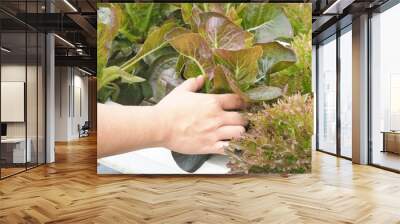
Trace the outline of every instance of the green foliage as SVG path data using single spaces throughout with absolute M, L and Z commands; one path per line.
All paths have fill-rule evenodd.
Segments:
M 235 93 L 252 103 L 248 115 L 250 122 L 250 127 L 244 138 L 232 141 L 227 151 L 230 157 L 230 165 L 233 172 L 263 173 L 267 172 L 302 173 L 310 171 L 311 165 L 312 106 L 311 89 L 311 4 L 226 3 L 123 3 L 98 4 L 98 31 L 97 35 L 98 47 L 98 102 L 105 102 L 109 100 L 125 105 L 153 104 L 159 101 L 170 91 L 186 79 L 202 75 L 206 76 L 206 84 L 202 91 L 208 93 Z M 179 158 L 184 162 L 187 158 L 182 154 Z
M 137 3 L 133 4 L 99 4 L 98 13 L 98 69 L 98 101 L 103 102 L 110 100 L 121 103 L 125 105 L 136 105 L 142 103 L 142 101 L 150 99 L 156 91 L 152 89 L 152 86 L 149 73 L 154 70 L 157 65 L 152 63 L 158 57 L 165 56 L 155 52 L 166 47 L 166 43 L 163 38 L 164 34 L 172 28 L 182 23 L 179 14 L 177 15 L 179 8 L 174 4 Z M 175 50 L 173 55 L 177 57 Z M 110 73 L 110 70 L 119 72 L 114 72 Z M 171 55 L 170 50 L 167 55 Z
M 311 66 L 312 54 L 311 35 L 311 31 L 306 34 L 300 34 L 294 37 L 292 44 L 297 56 L 297 61 L 295 65 L 290 67 L 287 69 L 274 74 L 270 78 L 269 84 L 277 86 L 283 86 L 287 85 L 287 94 L 289 95 L 294 94 L 299 92 L 303 94 L 308 94 L 312 92 L 312 87 L 311 85 L 312 81 Z
M 274 15 L 267 18 L 270 19 L 261 23 L 258 16 L 256 22 L 258 26 L 247 30 L 237 24 L 243 20 L 238 18 L 240 14 L 236 10 L 247 12 L 243 5 L 208 4 L 201 7 L 184 5 L 183 17 L 190 24 L 191 30 L 179 28 L 172 29 L 166 36 L 167 41 L 182 56 L 176 68 L 184 78 L 192 77 L 196 75 L 204 75 L 208 78 L 204 91 L 209 92 L 235 92 L 248 101 L 260 101 L 271 100 L 271 97 L 280 97 L 276 94 L 283 91 L 275 91 L 276 88 L 257 88 L 266 84 L 259 80 L 266 80 L 270 74 L 286 69 L 296 62 L 296 54 L 288 47 L 289 43 L 282 43 L 277 40 L 289 40 L 292 36 L 292 29 L 289 21 L 282 9 L 268 4 L 261 4 L 263 10 L 259 13 L 268 12 Z M 250 23 L 251 19 L 247 18 L 248 14 L 241 12 L 248 26 L 255 25 Z M 273 91 L 272 93 L 256 92 L 259 91 Z
M 230 165 L 232 173 L 303 173 L 311 171 L 311 142 L 313 131 L 313 113 L 312 98 L 307 95 L 296 94 L 279 100 L 272 105 L 265 105 L 261 109 L 247 115 L 250 122 L 250 128 L 243 138 L 231 141 L 229 148 L 226 151 L 230 158 Z
M 287 86 L 287 94 L 294 94 L 299 92 L 303 94 L 307 94 L 312 92 L 311 80 L 312 80 L 311 70 L 312 48 L 311 44 L 312 28 L 312 12 L 311 14 L 312 9 L 311 4 L 284 4 L 284 9 L 292 25 L 294 33 L 294 37 L 291 42 L 298 59 L 295 65 L 290 67 L 287 69 L 274 74 L 270 77 L 269 84 L 277 86 Z
M 208 78 L 203 92 L 236 92 L 246 100 L 257 101 L 269 100 L 272 96 L 276 96 L 277 91 L 270 94 L 254 93 L 259 90 L 268 91 L 274 88 L 257 88 L 268 84 L 263 80 L 268 80 L 271 74 L 284 70 L 296 62 L 296 55 L 289 46 L 293 31 L 285 12 L 282 7 L 271 4 L 246 4 L 194 3 L 171 4 L 149 3 L 136 3 L 134 4 L 102 4 L 99 9 L 98 35 L 99 47 L 98 57 L 99 101 L 104 102 L 109 99 L 116 101 L 125 90 L 139 91 L 150 84 L 155 101 L 160 97 L 158 93 L 163 93 L 156 88 L 169 89 L 165 87 L 174 83 L 165 83 L 162 88 L 162 78 L 147 74 L 153 71 L 156 64 L 149 64 L 147 58 L 164 56 L 157 52 L 169 46 L 174 47 L 177 64 L 172 68 L 162 67 L 170 72 L 173 68 L 176 73 L 175 78 L 178 85 L 182 79 L 204 75 Z M 137 104 L 137 98 L 132 96 L 132 102 L 123 99 L 124 104 Z M 132 94 L 151 95 L 136 92 Z M 143 96 L 142 100 L 149 99 Z M 245 93 L 252 90 L 251 94 Z

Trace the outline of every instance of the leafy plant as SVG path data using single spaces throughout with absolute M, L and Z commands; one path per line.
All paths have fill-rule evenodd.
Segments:
M 155 68 L 164 63 L 170 64 L 171 58 L 176 61 L 177 53 L 170 47 L 166 46 L 157 37 L 163 38 L 163 32 L 179 24 L 179 16 L 175 16 L 178 9 L 174 4 L 160 4 L 150 3 L 120 4 L 113 3 L 111 4 L 99 4 L 98 15 L 98 69 L 98 102 L 104 102 L 111 100 L 126 105 L 136 105 L 157 95 L 153 83 L 151 83 L 152 77 L 158 70 Z M 162 57 L 167 62 L 156 60 Z
M 155 95 L 160 77 L 150 78 L 149 67 L 154 66 L 146 63 L 146 58 L 150 57 L 163 48 L 174 47 L 176 54 L 175 79 L 181 80 L 200 75 L 205 75 L 208 79 L 204 91 L 216 93 L 233 92 L 237 93 L 247 100 L 252 101 L 261 101 L 270 100 L 282 95 L 282 90 L 277 87 L 264 87 L 269 75 L 285 69 L 296 62 L 296 55 L 287 42 L 293 37 L 292 27 L 282 8 L 266 4 L 261 4 L 261 10 L 256 11 L 257 15 L 268 15 L 269 17 L 254 19 L 255 8 L 251 4 L 247 7 L 243 4 L 191 4 L 187 3 L 177 4 L 110 4 L 108 9 L 111 20 L 107 26 L 99 20 L 100 33 L 99 42 L 103 37 L 103 33 L 108 34 L 106 40 L 99 43 L 99 49 L 106 50 L 111 38 L 120 40 L 117 45 L 114 41 L 111 56 L 99 51 L 103 61 L 99 66 L 99 83 L 98 88 L 101 103 L 110 98 L 118 101 L 119 95 L 124 92 L 118 87 L 133 85 L 143 85 L 138 83 L 147 81 L 153 87 L 151 96 Z M 127 40 L 140 44 L 139 50 L 130 48 Z M 121 64 L 121 57 L 129 55 L 133 56 Z M 176 11 L 180 11 L 181 16 L 167 17 Z M 114 32 L 102 31 L 101 27 L 110 27 Z M 125 10 L 126 18 L 121 18 L 121 10 Z M 109 58 L 108 62 L 105 67 L 104 54 Z M 168 20 L 157 26 L 163 18 Z M 117 26 L 119 35 L 114 34 Z M 109 94 L 101 94 L 102 90 Z M 243 22 L 244 26 L 239 26 Z
M 287 94 L 294 94 L 299 92 L 303 94 L 308 94 L 312 92 L 311 79 L 311 54 L 312 48 L 311 44 L 312 22 L 311 24 L 312 16 L 310 4 L 285 4 L 284 10 L 288 16 L 293 28 L 294 33 L 294 37 L 291 42 L 297 56 L 297 60 L 296 64 L 287 69 L 272 75 L 269 84 L 278 86 L 287 85 Z
M 286 170 L 279 166 L 272 168 L 263 156 L 258 167 L 254 162 L 253 146 L 259 154 L 266 153 L 279 148 L 278 153 L 282 152 L 297 164 L 300 158 L 296 153 L 289 156 L 290 152 L 283 150 L 284 147 L 296 147 L 289 144 L 298 144 L 294 141 L 285 143 L 280 140 L 279 134 L 285 134 L 279 125 L 289 122 L 287 127 L 291 130 L 297 130 L 293 122 L 309 118 L 303 114 L 291 119 L 285 108 L 293 106 L 300 107 L 302 113 L 311 101 L 309 97 L 303 98 L 299 96 L 277 100 L 284 95 L 300 93 L 305 94 L 311 93 L 311 4 L 264 4 L 228 3 L 224 4 L 214 3 L 187 3 L 173 4 L 151 3 L 113 4 L 99 4 L 98 19 L 98 102 L 105 102 L 111 100 L 124 105 L 154 104 L 185 79 L 202 75 L 206 76 L 206 83 L 202 91 L 208 93 L 236 93 L 251 104 L 250 128 L 246 138 L 234 141 L 230 149 L 243 151 L 241 155 L 231 154 L 232 158 L 240 158 L 230 162 L 253 171 L 259 170 L 270 172 L 299 172 L 309 170 L 306 163 L 303 171 L 290 165 Z M 209 155 L 185 155 L 173 153 L 174 158 L 185 171 L 193 172 L 207 159 Z M 270 151 L 254 146 L 251 142 L 256 140 L 263 144 L 267 141 L 277 144 Z M 262 137 L 259 132 L 266 128 L 282 131 Z M 259 118 L 267 111 L 274 111 L 268 112 L 270 121 Z M 308 149 L 309 145 L 301 143 Z M 256 111 L 261 107 L 263 112 Z M 301 122 L 312 122 L 307 119 Z M 234 172 L 237 166 L 232 165 Z M 296 139 L 292 135 L 289 140 Z
M 204 75 L 209 78 L 204 91 L 213 93 L 234 92 L 240 95 L 246 100 L 255 102 L 275 99 L 282 94 L 282 89 L 275 87 L 267 87 L 264 82 L 270 74 L 286 69 L 296 62 L 296 56 L 293 50 L 283 40 L 291 39 L 293 34 L 290 23 L 282 9 L 273 7 L 274 16 L 266 22 L 260 25 L 256 23 L 257 27 L 253 27 L 246 30 L 237 24 L 237 16 L 233 22 L 229 16 L 236 15 L 234 5 L 230 8 L 216 7 L 216 11 L 203 11 L 194 5 L 190 12 L 185 11 L 185 17 L 190 18 L 191 30 L 178 27 L 171 30 L 165 37 L 167 41 L 180 55 L 180 62 L 175 69 L 182 78 L 187 78 L 199 75 Z
M 312 98 L 307 95 L 296 94 L 296 95 L 285 97 L 272 105 L 265 105 L 260 109 L 252 113 L 248 113 L 247 116 L 250 121 L 251 126 L 243 138 L 231 141 L 230 147 L 225 150 L 230 157 L 230 162 L 231 172 L 236 173 L 303 173 L 311 171 L 311 138 L 313 133 L 312 116 L 313 111 Z

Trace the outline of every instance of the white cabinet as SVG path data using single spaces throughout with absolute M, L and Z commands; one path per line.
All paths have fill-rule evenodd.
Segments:
M 6 145 L 6 147 L 11 147 L 12 149 L 12 162 L 15 163 L 20 163 L 31 162 L 32 160 L 32 152 L 31 154 L 32 143 L 31 139 L 28 138 L 26 142 L 25 143 L 25 138 L 8 138 L 6 139 L 2 139 L 1 142 L 2 145 Z M 25 144 L 27 143 L 26 152 L 25 149 Z

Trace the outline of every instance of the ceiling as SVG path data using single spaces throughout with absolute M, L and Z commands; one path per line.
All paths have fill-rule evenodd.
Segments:
M 335 33 L 338 29 L 342 29 L 348 25 L 351 24 L 353 17 L 356 17 L 363 13 L 374 10 L 388 1 L 389 0 L 312 0 L 313 8 L 313 42 L 314 44 L 318 43 L 323 40 Z
M 9 32 L 13 33 L 24 32 L 26 28 L 43 32 L 55 32 L 60 38 L 55 38 L 56 54 L 56 64 L 61 65 L 74 65 L 84 67 L 94 73 L 96 69 L 96 0 L 0 0 L 0 20 L 3 32 Z M 331 35 L 341 28 L 351 23 L 353 17 L 367 11 L 378 7 L 389 0 L 312 0 L 313 14 L 313 43 L 317 43 Z M 9 47 L 16 48 L 15 52 L 19 52 L 18 47 L 19 40 L 15 35 L 9 34 L 4 38 L 9 38 L 16 43 Z M 310 2 L 307 0 L 303 1 L 299 0 L 292 0 L 292 2 Z M 112 2 L 112 0 L 104 0 L 100 2 Z
M 96 0 L 0 0 L 0 20 L 2 32 L 5 39 L 2 43 L 12 50 L 9 56 L 26 55 L 25 50 L 25 35 L 18 35 L 18 33 L 25 32 L 49 32 L 57 34 L 55 42 L 56 66 L 61 65 L 78 66 L 95 75 L 96 71 Z M 28 43 L 27 48 L 28 55 L 37 48 Z M 31 39 L 28 33 L 28 41 Z

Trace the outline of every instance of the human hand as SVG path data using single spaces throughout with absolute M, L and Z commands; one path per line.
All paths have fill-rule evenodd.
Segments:
M 248 122 L 237 112 L 231 111 L 244 108 L 245 104 L 239 96 L 235 94 L 211 94 L 195 93 L 204 85 L 204 75 L 198 77 L 189 79 L 173 90 L 157 104 L 154 108 L 159 116 L 162 116 L 159 131 L 163 131 L 163 140 L 161 144 L 173 151 L 185 154 L 224 154 L 224 147 L 228 145 L 228 140 L 240 137 L 245 131 L 244 127 Z

